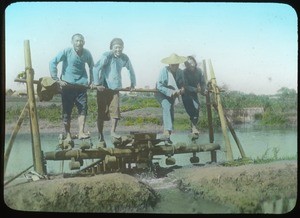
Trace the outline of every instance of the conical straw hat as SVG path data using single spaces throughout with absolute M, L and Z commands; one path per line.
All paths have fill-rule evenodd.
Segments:
M 162 63 L 167 64 L 178 64 L 183 63 L 188 60 L 187 59 L 187 58 L 183 56 L 178 56 L 178 55 L 174 53 L 172 54 L 168 57 L 165 58 L 161 60 Z

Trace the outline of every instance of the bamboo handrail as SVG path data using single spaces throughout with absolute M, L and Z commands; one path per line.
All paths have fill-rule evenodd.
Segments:
M 117 91 L 132 92 L 156 92 L 159 90 L 155 89 L 150 89 L 136 88 L 132 90 L 128 88 L 119 88 L 121 89 L 117 89 Z M 23 79 L 17 78 L 13 80 L 16 82 L 26 83 L 26 79 Z M 79 85 L 78 84 L 78 88 L 82 88 L 83 87 L 88 89 L 92 89 L 88 86 L 85 86 Z M 40 82 L 37 80 L 33 80 L 33 84 L 37 84 Z M 75 88 L 77 85 L 74 85 Z M 95 89 L 97 88 L 92 88 Z

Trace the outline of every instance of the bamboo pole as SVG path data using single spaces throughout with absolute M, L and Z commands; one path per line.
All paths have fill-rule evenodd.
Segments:
M 209 132 L 209 137 L 210 143 L 213 143 L 214 141 L 214 135 L 212 121 L 212 114 L 211 105 L 210 94 L 211 84 L 209 83 L 207 84 L 208 88 L 207 86 L 208 91 L 206 97 L 206 104 L 208 120 Z M 207 69 L 205 60 L 203 60 L 203 65 L 205 77 L 207 78 Z
M 27 171 L 34 166 L 32 165 L 30 166 L 18 174 L 12 178 L 5 182 L 4 181 L 4 186 L 8 184 L 14 180 Z
M 210 143 L 213 143 L 214 141 L 214 134 L 212 120 L 212 115 L 211 104 L 210 95 L 211 87 L 210 83 L 207 83 L 207 89 L 208 91 L 206 95 L 206 105 L 208 121 L 209 133 L 209 139 Z M 204 75 L 206 82 L 208 81 L 207 68 L 205 60 L 203 60 L 203 67 Z M 211 151 L 211 161 L 213 162 L 217 162 L 217 160 L 216 151 Z
M 15 127 L 14 128 L 14 129 L 8 143 L 5 154 L 4 155 L 4 174 L 5 176 L 6 169 L 10 154 L 11 150 L 17 134 L 26 115 L 27 115 L 28 109 L 29 104 L 28 101 L 27 102 L 23 109 Z
M 242 157 L 242 158 L 246 158 L 246 156 L 240 141 L 235 132 L 232 126 L 227 117 L 228 116 L 225 116 L 227 123 L 229 129 L 237 145 L 239 150 Z
M 242 158 L 246 158 L 246 156 L 241 144 L 241 143 L 234 130 L 230 122 L 227 117 L 226 115 L 225 118 L 229 129 L 237 145 L 239 150 L 242 157 Z M 215 110 L 217 111 L 219 109 L 214 105 Z
M 15 77 L 14 82 L 18 82 L 25 83 L 28 81 L 26 79 L 22 79 L 16 78 Z M 32 80 L 33 84 L 37 84 L 40 82 L 37 80 L 33 80 L 33 82 Z
M 118 89 L 118 91 L 133 92 L 158 92 L 158 90 L 156 89 L 145 89 L 139 88 L 131 90 L 130 89 L 122 88 L 120 89 Z
M 224 137 L 226 149 L 226 155 L 227 161 L 233 161 L 233 155 L 231 146 L 229 138 L 227 131 L 227 126 L 223 109 L 220 96 L 220 91 L 218 87 L 217 88 L 217 84 L 214 72 L 212 65 L 211 60 L 209 60 L 209 66 L 211 77 L 211 81 L 213 92 L 215 93 L 217 104 L 217 108 L 218 108 L 217 112 L 218 112 L 221 124 L 222 132 Z
M 153 93 L 158 92 L 157 89 L 148 89 L 138 88 L 131 90 L 127 88 L 119 88 L 121 89 L 117 89 L 117 91 L 130 92 L 155 92 Z M 16 82 L 26 83 L 26 80 L 25 79 L 21 79 L 17 78 L 13 80 Z M 77 86 L 79 88 L 86 87 L 84 88 L 90 89 L 90 87 L 88 86 L 78 85 L 74 85 L 75 88 Z M 33 84 L 38 84 L 39 82 L 39 80 L 33 80 Z
M 37 114 L 35 98 L 34 91 L 33 79 L 34 77 L 34 72 L 32 68 L 29 40 L 25 40 L 24 43 L 25 64 L 26 76 L 27 87 L 27 91 L 29 106 L 29 114 L 31 127 L 32 141 L 33 156 L 34 170 L 38 173 L 42 175 L 45 175 L 43 164 L 43 163 L 40 138 L 38 121 Z
M 207 113 L 208 118 L 209 134 L 209 139 L 211 143 L 214 142 L 214 133 L 212 119 L 212 113 L 211 106 L 210 93 L 207 93 L 206 97 L 206 101 Z

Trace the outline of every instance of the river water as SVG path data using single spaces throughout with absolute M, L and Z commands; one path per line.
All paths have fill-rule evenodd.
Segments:
M 241 125 L 233 127 L 241 143 L 247 157 L 254 159 L 261 158 L 280 158 L 293 157 L 297 156 L 298 149 L 297 134 L 297 128 L 269 128 L 251 125 Z M 176 186 L 176 181 L 169 178 L 156 178 L 147 176 L 139 179 L 141 179 L 160 193 L 162 200 L 154 210 L 149 211 L 149 213 L 227 213 L 228 209 L 214 203 L 202 200 L 195 200 L 189 194 L 181 192 Z M 8 177 L 16 175 L 27 168 L 32 165 L 31 135 L 27 133 L 19 133 L 16 138 L 12 149 L 10 155 L 6 170 L 5 177 Z M 43 152 L 51 151 L 55 150 L 58 144 L 58 133 L 41 133 L 41 144 Z M 47 161 L 47 172 L 52 173 L 71 172 L 69 169 L 69 161 Z M 220 130 L 215 130 L 214 136 L 215 142 L 221 145 L 221 150 L 217 152 L 217 161 L 221 162 L 226 160 L 224 138 Z M 191 154 L 177 154 L 173 156 L 176 160 L 176 166 L 185 167 L 191 166 L 190 160 Z M 173 143 L 181 142 L 190 143 L 190 139 L 187 133 L 183 133 L 175 132 L 171 137 Z M 232 148 L 234 160 L 241 157 L 241 156 L 234 140 L 228 131 Z M 210 152 L 202 152 L 197 154 L 200 159 L 200 165 L 210 161 Z M 203 131 L 197 141 L 200 144 L 209 142 L 209 136 L 207 131 Z M 162 167 L 171 167 L 164 164 L 166 156 L 155 156 L 153 162 L 157 162 Z M 109 147 L 113 147 L 109 140 L 109 136 L 105 135 L 106 141 Z M 95 143 L 97 138 L 96 134 L 91 134 L 92 142 Z M 6 134 L 5 139 L 5 144 L 7 144 L 11 134 Z M 91 160 L 85 160 L 84 165 L 89 164 Z M 21 176 L 15 180 L 24 180 L 25 178 Z

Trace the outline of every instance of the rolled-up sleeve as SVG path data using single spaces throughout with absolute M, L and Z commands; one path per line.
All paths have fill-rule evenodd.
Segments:
M 49 64 L 50 74 L 52 78 L 52 79 L 57 80 L 59 80 L 58 76 L 58 72 L 57 65 L 66 58 L 65 53 L 65 51 L 60 51 L 62 52 L 59 52 L 57 56 L 52 59 Z
M 94 84 L 97 85 L 103 85 L 104 81 L 104 72 L 103 70 L 105 65 L 107 64 L 108 60 L 107 56 L 106 55 L 102 55 L 98 62 L 94 65 L 92 72 L 93 72 L 93 76 Z

